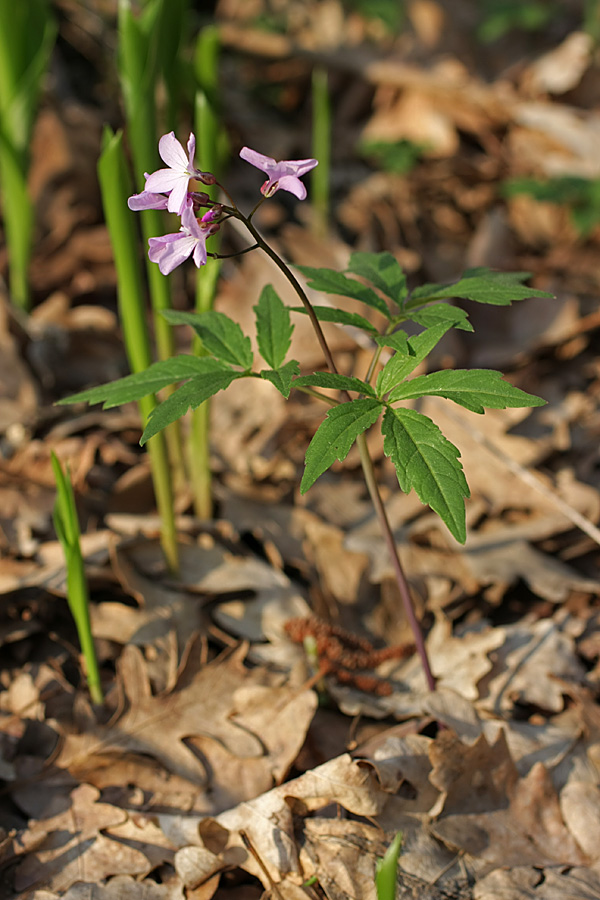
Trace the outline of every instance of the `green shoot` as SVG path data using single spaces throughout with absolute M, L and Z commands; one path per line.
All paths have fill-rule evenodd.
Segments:
M 321 237 L 326 236 L 329 228 L 330 208 L 331 149 L 332 129 L 332 119 L 327 70 L 317 65 L 312 71 L 312 156 L 319 160 L 319 165 L 312 171 L 311 182 L 312 188 L 313 222 L 313 230 L 316 236 Z
M 91 630 L 89 610 L 89 595 L 80 543 L 80 532 L 73 488 L 68 469 L 64 472 L 56 455 L 52 451 L 51 460 L 57 488 L 57 495 L 53 513 L 53 520 L 57 536 L 62 546 L 65 557 L 67 577 L 67 600 L 75 623 L 84 660 L 89 690 L 93 702 L 98 705 L 104 701 L 95 649 Z
M 402 845 L 403 836 L 401 832 L 398 832 L 386 852 L 383 858 L 378 859 L 376 866 L 376 874 L 375 876 L 377 896 L 378 900 L 395 900 L 396 894 L 397 875 L 398 863 Z
M 114 135 L 107 128 L 104 135 L 103 151 L 98 164 L 98 172 L 106 221 L 113 248 L 117 277 L 119 310 L 126 350 L 132 372 L 137 373 L 147 369 L 152 361 L 145 315 L 144 293 L 137 250 L 138 244 L 134 216 L 126 207 L 126 197 L 132 192 L 122 145 L 122 134 Z M 170 471 L 164 434 L 148 445 L 156 500 L 161 520 L 161 542 L 168 568 L 175 572 L 178 566 L 178 555 Z M 153 392 L 139 399 L 140 414 L 144 424 L 157 404 Z
M 9 261 L 10 293 L 14 303 L 24 309 L 30 306 L 30 290 L 28 274 L 34 223 L 34 212 L 27 185 L 30 140 L 42 81 L 54 44 L 56 28 L 47 0 L 32 0 L 28 3 L 14 3 L 9 0 L 0 0 L 0 181 L 2 185 L 2 206 Z

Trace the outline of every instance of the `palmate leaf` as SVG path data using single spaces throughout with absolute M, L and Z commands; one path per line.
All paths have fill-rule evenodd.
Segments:
M 440 516 L 454 537 L 463 544 L 466 539 L 466 528 L 464 498 L 471 496 L 459 458 L 460 452 L 451 442 L 446 439 L 438 427 L 426 416 L 413 410 L 387 408 L 381 427 L 384 435 L 384 452 L 392 461 L 395 467 L 400 487 L 406 494 L 413 488 L 420 500 Z
M 376 421 L 381 411 L 382 405 L 376 400 L 366 398 L 344 403 L 329 410 L 326 418 L 321 424 L 307 448 L 305 471 L 301 482 L 300 491 L 302 495 L 309 489 L 319 476 L 329 468 L 335 461 L 345 459 L 356 438 Z
M 545 405 L 545 400 L 527 393 L 503 380 L 502 373 L 492 370 L 475 370 L 444 370 L 420 376 L 396 386 L 389 395 L 389 402 L 433 395 L 445 397 L 474 412 L 482 414 L 486 408 L 504 409 L 508 407 L 535 407 Z
M 418 335 L 408 338 L 407 342 L 410 355 L 396 353 L 386 364 L 379 374 L 377 380 L 377 393 L 380 398 L 389 391 L 415 369 L 427 356 L 453 324 L 446 321 L 427 329 Z
M 196 376 L 173 392 L 165 401 L 161 403 L 150 413 L 147 424 L 140 441 L 142 446 L 152 437 L 160 431 L 184 415 L 190 408 L 195 409 L 212 396 L 225 389 L 236 379 L 243 377 L 243 373 L 237 372 L 231 369 L 223 369 Z
M 400 308 L 407 295 L 406 277 L 401 267 L 393 255 L 388 252 L 377 253 L 355 252 L 351 255 L 348 271 L 366 279 L 394 302 Z
M 318 320 L 351 326 L 363 330 L 373 337 L 378 333 L 377 328 L 370 323 L 367 319 L 358 314 L 337 309 L 333 307 L 319 306 L 312 306 Z M 292 311 L 307 315 L 305 307 L 293 307 Z
M 374 340 L 379 346 L 392 348 L 400 354 L 408 357 L 412 354 L 408 342 L 408 337 L 405 331 L 401 330 L 397 330 L 389 334 L 378 335 L 374 336 Z
M 279 369 L 283 364 L 291 343 L 291 337 L 294 326 L 290 323 L 290 311 L 283 303 L 270 283 L 263 288 L 258 303 L 254 308 L 256 315 L 256 333 L 259 350 L 264 360 L 275 370 Z
M 522 284 L 531 274 L 526 272 L 510 273 L 498 272 L 481 267 L 467 271 L 459 281 L 451 285 L 427 284 L 416 288 L 412 293 L 411 299 L 406 308 L 411 309 L 423 303 L 438 299 L 459 298 L 487 304 L 503 306 L 509 305 L 513 302 L 533 297 L 553 298 L 553 294 L 528 287 Z
M 124 377 L 115 381 L 86 390 L 58 401 L 57 405 L 65 405 L 81 402 L 93 404 L 103 402 L 105 410 L 132 401 L 136 401 L 169 385 L 199 375 L 230 370 L 225 364 L 211 357 L 203 358 L 182 354 L 163 361 L 156 362 L 143 371 Z
M 360 301 L 377 310 L 388 319 L 390 318 L 390 311 L 385 300 L 378 295 L 373 289 L 354 279 L 349 278 L 338 271 L 326 268 L 316 268 L 305 266 L 296 266 L 308 280 L 307 283 L 310 288 L 326 293 L 350 297 Z
M 282 366 L 276 369 L 264 370 L 260 371 L 260 376 L 264 379 L 270 381 L 283 396 L 287 399 L 291 391 L 294 376 L 298 374 L 300 367 L 299 362 L 295 360 L 290 360 Z
M 213 310 L 202 313 L 196 313 L 173 310 L 165 310 L 160 312 L 170 324 L 187 324 L 191 326 L 201 339 L 207 352 L 229 364 L 238 365 L 247 370 L 251 368 L 253 360 L 250 338 L 244 335 L 238 323 L 234 321 L 224 314 Z
M 306 386 L 310 386 L 341 390 L 358 392 L 374 398 L 376 397 L 375 391 L 371 385 L 355 377 L 346 376 L 336 373 L 322 372 L 319 372 L 308 375 L 302 376 L 294 380 L 293 387 Z

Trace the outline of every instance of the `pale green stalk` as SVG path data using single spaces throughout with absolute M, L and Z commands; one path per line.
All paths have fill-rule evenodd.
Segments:
M 107 128 L 104 135 L 102 153 L 98 165 L 98 172 L 106 221 L 112 242 L 116 270 L 120 318 L 127 355 L 132 373 L 143 371 L 152 361 L 145 311 L 144 293 L 138 255 L 137 233 L 133 214 L 127 208 L 126 199 L 131 193 L 131 185 L 122 144 L 122 133 L 115 135 Z M 147 442 L 157 506 L 161 519 L 161 542 L 167 565 L 172 572 L 178 568 L 178 553 L 169 462 L 165 438 L 161 432 Z M 140 415 L 144 424 L 157 404 L 154 394 L 139 400 Z
M 218 30 L 215 26 L 207 26 L 200 32 L 195 53 L 194 66 L 199 86 L 195 103 L 195 131 L 198 138 L 198 152 L 201 168 L 218 176 L 221 165 L 221 129 L 217 106 L 219 37 Z M 199 518 L 208 519 L 212 517 L 212 475 L 210 461 L 210 401 L 206 401 L 191 413 L 190 450 L 190 476 L 193 489 L 195 513 Z M 195 310 L 203 313 L 213 308 L 221 266 L 220 260 L 210 258 L 197 280 Z M 203 355 L 204 351 L 200 338 L 194 338 L 194 352 Z M 204 188 L 212 199 L 217 199 L 217 190 L 214 186 Z M 219 239 L 219 234 L 213 238 L 213 250 L 218 253 Z
M 377 900 L 395 900 L 397 889 L 397 875 L 398 863 L 402 845 L 403 836 L 401 832 L 398 832 L 386 852 L 383 858 L 378 859 L 376 866 L 376 874 L 375 878 L 376 884 Z
M 328 234 L 330 214 L 331 141 L 332 126 L 331 119 L 331 107 L 328 84 L 328 74 L 325 68 L 316 65 L 312 73 L 312 157 L 319 160 L 319 165 L 311 172 L 311 199 L 313 211 L 312 223 L 313 231 L 317 237 L 324 237 Z
M 29 147 L 42 79 L 47 67 L 56 36 L 56 27 L 46 0 L 31 0 L 27 3 L 16 3 L 11 0 L 0 0 L 0 181 L 2 189 L 2 209 L 9 264 L 10 294 L 15 304 L 27 310 L 30 303 L 29 267 L 34 223 L 34 209 L 28 192 L 27 179 L 29 164 Z
M 178 18 L 170 14 L 171 2 L 179 8 L 183 0 L 151 0 L 139 17 L 134 16 L 131 7 L 131 0 L 120 0 L 118 21 L 119 33 L 119 70 L 124 102 L 129 142 L 139 191 L 143 190 L 145 184 L 144 173 L 150 173 L 161 166 L 157 151 L 156 93 L 157 82 L 161 69 L 172 74 L 179 38 Z M 160 312 L 172 307 L 169 279 L 162 275 L 157 267 L 146 258 L 146 264 L 156 346 L 159 359 L 168 359 L 175 353 L 175 345 L 172 329 Z M 167 429 L 167 438 L 175 482 L 184 482 L 184 460 L 180 426 L 177 421 Z M 164 214 L 157 210 L 146 210 L 139 214 L 144 242 L 147 246 L 148 239 L 164 233 Z M 165 389 L 165 395 L 171 394 L 174 388 Z
M 57 536 L 62 546 L 65 557 L 67 594 L 68 604 L 75 623 L 84 660 L 88 685 L 92 701 L 97 704 L 102 703 L 104 699 L 91 627 L 89 611 L 89 594 L 80 542 L 80 531 L 73 489 L 68 469 L 64 472 L 56 455 L 52 451 L 51 460 L 57 488 L 57 494 L 53 514 L 54 523 Z

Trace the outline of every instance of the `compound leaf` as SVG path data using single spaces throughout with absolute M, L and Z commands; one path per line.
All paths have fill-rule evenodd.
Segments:
M 190 324 L 202 341 L 205 349 L 210 354 L 230 364 L 238 365 L 246 370 L 251 368 L 253 360 L 250 338 L 244 335 L 238 323 L 234 321 L 224 314 L 213 310 L 201 313 L 197 313 L 174 310 L 165 310 L 161 313 L 166 320 L 172 324 Z
M 350 297 L 360 301 L 377 310 L 389 320 L 390 312 L 386 302 L 373 289 L 354 279 L 349 278 L 338 271 L 326 268 L 316 268 L 305 266 L 296 266 L 308 280 L 307 283 L 310 288 L 326 293 Z
M 189 355 L 182 354 L 172 358 L 154 363 L 144 370 L 109 383 L 85 390 L 69 397 L 61 399 L 57 405 L 64 405 L 82 402 L 93 404 L 103 402 L 105 409 L 112 408 L 154 393 L 166 386 L 195 376 L 228 369 L 223 362 L 210 357 L 201 358 Z
M 525 286 L 522 282 L 531 276 L 528 272 L 508 273 L 493 271 L 483 267 L 466 271 L 461 280 L 451 285 L 427 284 L 414 289 L 408 308 L 416 307 L 421 303 L 439 299 L 456 298 L 467 299 L 477 302 L 502 306 L 509 305 L 513 302 L 531 297 L 553 298 L 553 294 Z
M 337 309 L 333 307 L 323 306 L 313 306 L 314 311 L 318 320 L 352 326 L 361 329 L 373 336 L 378 333 L 377 328 L 371 324 L 368 320 L 359 314 Z M 292 311 L 307 314 L 305 307 L 294 307 Z
M 366 279 L 394 302 L 399 308 L 407 295 L 406 277 L 401 267 L 394 256 L 388 252 L 375 253 L 365 252 L 354 252 L 351 256 L 348 271 Z
M 545 401 L 518 388 L 503 380 L 502 373 L 492 370 L 445 370 L 419 376 L 396 386 L 389 395 L 390 402 L 432 395 L 445 397 L 474 412 L 481 414 L 488 408 L 503 409 L 509 407 L 535 407 L 544 405 Z
M 306 493 L 319 476 L 329 468 L 336 459 L 341 461 L 346 457 L 356 438 L 376 421 L 382 408 L 377 400 L 366 398 L 344 403 L 329 410 L 325 419 L 321 424 L 307 448 L 305 469 L 300 488 L 302 494 Z
M 382 427 L 385 454 L 390 457 L 396 469 L 400 488 L 407 494 L 413 487 L 420 500 L 440 516 L 454 537 L 463 544 L 466 539 L 466 528 L 464 498 L 471 496 L 459 458 L 460 452 L 451 442 L 446 439 L 438 427 L 426 416 L 413 410 L 388 408 L 383 418 Z
M 300 367 L 298 361 L 294 360 L 290 360 L 282 366 L 276 369 L 264 370 L 260 371 L 260 376 L 264 379 L 270 381 L 283 396 L 288 399 L 293 383 L 294 376 L 298 374 Z
M 449 322 L 443 322 L 427 329 L 418 335 L 408 338 L 407 344 L 410 356 L 397 352 L 386 364 L 379 374 L 377 380 L 377 394 L 381 397 L 413 371 L 426 357 L 444 335 L 453 325 Z
M 279 369 L 283 364 L 291 343 L 291 337 L 294 327 L 290 321 L 290 313 L 273 288 L 270 284 L 264 287 L 260 295 L 258 303 L 254 308 L 256 316 L 256 331 L 258 347 L 262 357 L 274 370 Z
M 437 303 L 434 305 L 415 310 L 411 310 L 409 319 L 426 328 L 445 322 L 449 322 L 454 327 L 459 330 L 473 332 L 474 328 L 468 320 L 468 313 L 460 307 L 456 307 L 446 303 Z
M 350 391 L 355 391 L 372 397 L 376 397 L 375 391 L 371 385 L 355 377 L 345 376 L 337 373 L 321 372 L 311 374 L 299 377 L 294 382 L 294 387 L 305 386 L 311 386 Z
M 196 376 L 173 392 L 166 400 L 155 407 L 150 414 L 140 441 L 142 446 L 152 437 L 160 431 L 184 415 L 190 408 L 195 409 L 204 402 L 219 391 L 225 389 L 236 379 L 242 377 L 242 373 L 227 369 Z

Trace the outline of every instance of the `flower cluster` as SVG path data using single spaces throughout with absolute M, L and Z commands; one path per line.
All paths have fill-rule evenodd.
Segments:
M 212 202 L 206 192 L 190 191 L 190 180 L 195 180 L 207 185 L 213 185 L 217 182 L 214 174 L 197 169 L 194 162 L 196 143 L 195 135 L 191 132 L 187 144 L 187 154 L 173 132 L 162 136 L 159 142 L 159 154 L 168 167 L 145 175 L 145 189 L 129 198 L 128 205 L 131 210 L 164 209 L 181 217 L 180 232 L 149 239 L 149 259 L 158 264 L 162 274 L 166 275 L 191 256 L 197 267 L 207 264 L 206 239 L 220 229 L 220 222 L 227 209 L 223 204 Z M 302 201 L 306 196 L 306 189 L 300 178 L 318 164 L 316 159 L 276 161 L 244 146 L 240 152 L 240 157 L 266 173 L 268 178 L 260 190 L 264 197 L 271 197 L 279 188 L 288 191 Z M 202 207 L 209 207 L 207 212 L 198 219 L 196 214 Z

